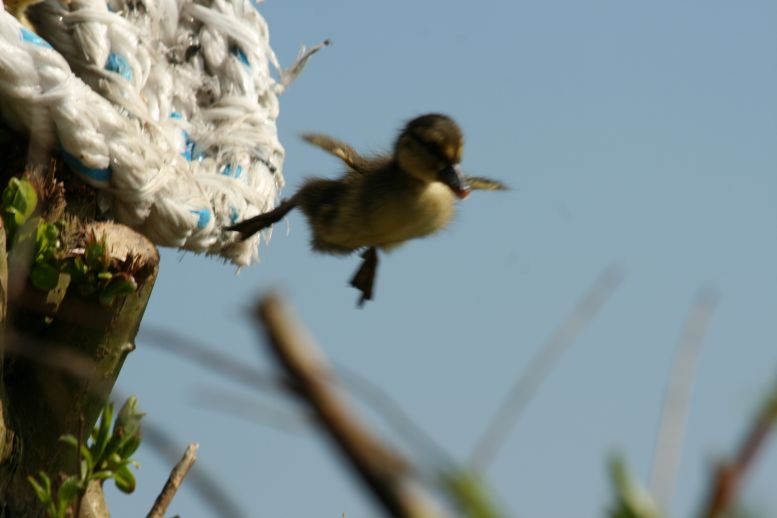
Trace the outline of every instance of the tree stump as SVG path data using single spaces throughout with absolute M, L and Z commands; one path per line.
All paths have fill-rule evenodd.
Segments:
M 134 349 L 134 341 L 158 271 L 159 257 L 157 249 L 149 240 L 125 226 L 110 222 L 86 223 L 83 230 L 105 240 L 109 256 L 123 262 L 131 257 L 134 262 L 133 275 L 138 288 L 127 296 L 115 298 L 109 306 L 94 298 L 85 298 L 68 284 L 67 276 L 61 273 L 59 285 L 46 293 L 30 284 L 23 262 L 8 256 L 3 231 L 0 249 L 0 316 L 4 314 L 2 374 L 0 389 L 0 495 L 7 517 L 41 517 L 43 510 L 27 478 L 44 470 L 56 485 L 59 473 L 77 473 L 78 459 L 73 448 L 59 441 L 60 435 L 69 434 L 86 440 L 108 398 L 127 354 Z M 96 508 L 94 504 L 82 508 Z

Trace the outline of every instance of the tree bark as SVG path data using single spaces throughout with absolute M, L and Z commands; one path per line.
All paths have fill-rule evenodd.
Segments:
M 26 279 L 18 280 L 28 272 L 10 271 L 11 293 L 7 291 L 8 282 L 3 276 L 9 263 L 13 269 L 20 261 L 8 260 L 5 243 L 0 248 L 0 291 L 8 304 L 0 303 L 0 316 L 5 312 L 0 393 L 0 493 L 6 517 L 42 517 L 42 508 L 26 477 L 45 471 L 57 486 L 59 473 L 77 474 L 78 460 L 75 449 L 58 440 L 64 434 L 80 435 L 85 441 L 110 393 L 127 354 L 134 349 L 134 341 L 158 271 L 159 254 L 152 242 L 127 227 L 114 223 L 89 223 L 85 230 L 105 237 L 110 256 L 122 259 L 132 253 L 141 266 L 134 275 L 138 288 L 128 296 L 116 298 L 110 307 L 103 306 L 96 300 L 84 299 L 74 290 L 68 290 L 68 279 L 60 277 L 60 286 L 46 293 L 32 286 Z

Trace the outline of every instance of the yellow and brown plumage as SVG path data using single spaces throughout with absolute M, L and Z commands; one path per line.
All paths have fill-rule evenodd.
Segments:
M 42 2 L 42 0 L 4 0 L 4 8 L 15 17 L 27 28 L 34 31 L 34 28 L 32 24 L 26 16 L 28 8 L 38 3 Z
M 377 262 L 377 249 L 390 250 L 409 240 L 431 234 L 445 227 L 454 216 L 456 199 L 465 198 L 472 189 L 502 190 L 506 187 L 499 182 L 479 177 L 465 177 L 459 168 L 463 147 L 462 131 L 450 117 L 438 114 L 429 114 L 414 119 L 407 124 L 396 141 L 393 153 L 366 158 L 358 154 L 351 146 L 329 136 L 317 134 L 302 135 L 305 140 L 340 158 L 350 168 L 337 180 L 309 178 L 293 196 L 283 201 L 273 210 L 235 224 L 230 229 L 241 233 L 244 239 L 278 221 L 293 208 L 300 208 L 307 218 L 312 231 L 312 246 L 315 251 L 332 254 L 349 254 L 357 250 L 364 250 L 362 265 L 350 282 L 363 293 L 358 304 L 371 299 Z

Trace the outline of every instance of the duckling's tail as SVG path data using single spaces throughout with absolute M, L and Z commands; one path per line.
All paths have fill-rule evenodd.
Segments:
M 270 226 L 284 217 L 290 211 L 295 208 L 297 204 L 294 198 L 283 200 L 275 209 L 239 222 L 226 229 L 241 233 L 241 240 L 245 240 L 260 231 Z

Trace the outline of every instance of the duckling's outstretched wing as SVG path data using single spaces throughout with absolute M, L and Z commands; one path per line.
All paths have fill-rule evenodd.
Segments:
M 466 176 L 465 179 L 472 190 L 487 190 L 491 191 L 504 190 L 509 190 L 505 184 L 499 181 L 483 177 Z
M 362 156 L 348 144 L 327 135 L 321 134 L 302 134 L 301 138 L 311 144 L 316 146 L 333 155 L 339 158 L 355 171 L 360 172 L 365 172 L 369 169 L 368 165 L 369 161 Z

